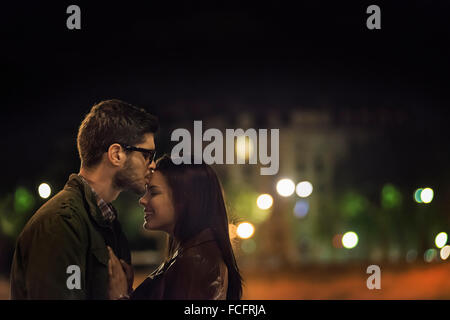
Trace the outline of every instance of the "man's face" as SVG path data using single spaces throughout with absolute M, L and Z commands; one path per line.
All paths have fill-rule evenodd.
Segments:
M 127 158 L 123 168 L 116 172 L 115 176 L 113 178 L 113 185 L 118 189 L 132 191 L 138 195 L 142 195 L 145 193 L 146 177 L 150 176 L 150 171 L 156 167 L 155 162 L 149 163 L 149 161 L 145 159 L 143 153 L 136 151 L 132 151 L 127 154 Z M 154 150 L 155 149 L 154 136 L 153 134 L 146 134 L 144 141 L 145 142 L 135 145 L 135 147 Z

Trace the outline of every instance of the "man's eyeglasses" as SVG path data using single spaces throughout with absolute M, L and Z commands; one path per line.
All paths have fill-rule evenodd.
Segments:
M 129 151 L 135 151 L 140 152 L 142 153 L 144 158 L 148 163 L 152 163 L 155 159 L 156 155 L 156 150 L 149 149 L 136 147 L 118 143 L 126 150 Z

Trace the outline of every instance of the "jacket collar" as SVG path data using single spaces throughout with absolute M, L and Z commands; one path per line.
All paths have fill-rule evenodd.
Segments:
M 147 277 L 153 278 L 167 271 L 175 262 L 180 252 L 189 248 L 197 246 L 210 241 L 215 241 L 214 233 L 213 233 L 212 229 L 208 228 L 203 230 L 197 234 L 181 245 L 181 249 L 176 250 L 172 256 L 169 260 L 163 263 L 153 272 Z
M 81 178 L 78 174 L 71 174 L 63 190 L 74 189 L 80 192 L 82 196 L 87 204 L 89 209 L 88 212 L 89 214 L 98 225 L 104 227 L 109 227 L 111 226 L 110 222 L 106 220 L 97 204 L 97 200 L 95 195 L 89 185 L 83 182 Z M 117 211 L 116 214 L 117 217 Z

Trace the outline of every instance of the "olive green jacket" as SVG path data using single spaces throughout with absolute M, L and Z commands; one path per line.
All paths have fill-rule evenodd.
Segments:
M 91 189 L 77 174 L 71 174 L 63 190 L 48 201 L 33 215 L 24 228 L 17 241 L 11 269 L 11 299 L 107 299 L 108 287 L 108 257 L 107 245 L 113 249 L 118 258 L 122 259 L 131 265 L 131 257 L 127 239 L 123 233 L 117 218 L 111 223 L 104 219 Z

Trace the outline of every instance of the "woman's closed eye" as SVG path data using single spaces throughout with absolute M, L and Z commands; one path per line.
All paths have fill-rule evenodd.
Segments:
M 159 187 L 154 186 L 150 186 L 148 189 L 149 195 L 152 197 L 161 193 L 159 189 L 157 188 Z

